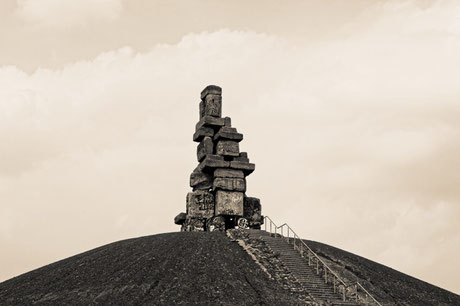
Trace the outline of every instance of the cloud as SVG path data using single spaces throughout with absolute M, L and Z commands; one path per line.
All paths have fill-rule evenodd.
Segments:
M 122 11 L 123 5 L 122 0 L 17 0 L 17 15 L 27 22 L 41 26 L 50 27 L 65 28 L 79 26 L 84 26 L 93 22 L 101 22 L 112 21 L 118 18 Z
M 459 183 L 460 129 L 459 114 L 460 45 L 453 18 L 445 19 L 459 8 L 448 1 L 421 10 L 410 2 L 403 7 L 387 5 L 383 14 L 364 30 L 350 33 L 329 41 L 313 41 L 305 45 L 268 34 L 228 30 L 188 34 L 178 44 L 157 46 L 142 54 L 128 47 L 101 54 L 93 60 L 74 63 L 56 71 L 41 69 L 30 75 L 11 67 L 0 68 L 0 137 L 2 141 L 0 164 L 0 197 L 5 205 L 0 206 L 0 243 L 8 249 L 33 250 L 45 259 L 41 264 L 118 239 L 177 230 L 171 219 L 184 208 L 189 175 L 195 166 L 195 144 L 190 140 L 198 114 L 199 91 L 210 83 L 223 86 L 223 112 L 246 137 L 240 146 L 258 166 L 248 179 L 249 195 L 261 197 L 264 213 L 282 222 L 288 221 L 302 236 L 339 246 L 458 292 L 458 284 L 432 271 L 460 269 L 460 264 L 444 255 L 458 253 Z M 30 259 L 20 259 L 31 268 L 39 263 Z M 8 261 L 14 256 L 0 254 L 0 260 Z M 8 277 L 19 271 L 3 271 Z M 444 26 L 440 27 L 436 20 L 441 18 Z

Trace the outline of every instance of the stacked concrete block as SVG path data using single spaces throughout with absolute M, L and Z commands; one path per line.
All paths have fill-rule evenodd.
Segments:
M 222 90 L 219 86 L 210 85 L 201 92 L 201 101 L 199 105 L 199 121 L 196 125 L 193 140 L 198 143 L 197 150 L 197 159 L 199 163 L 190 176 L 190 185 L 194 191 L 187 193 L 186 213 L 179 214 L 175 219 L 175 223 L 182 226 L 182 231 L 204 231 L 223 230 L 236 227 L 248 228 L 259 228 L 262 223 L 261 207 L 259 199 L 246 196 L 246 177 L 255 170 L 255 165 L 249 162 L 247 152 L 240 152 L 240 143 L 244 136 L 231 126 L 231 118 L 222 116 Z

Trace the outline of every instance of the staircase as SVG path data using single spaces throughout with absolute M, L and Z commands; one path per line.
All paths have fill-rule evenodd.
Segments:
M 329 305 L 374 305 L 383 306 L 358 282 L 351 284 L 347 284 L 295 233 L 289 225 L 285 223 L 278 227 L 268 216 L 264 216 L 264 223 L 265 231 L 259 230 L 248 230 L 250 237 L 262 239 L 273 252 L 279 254 L 280 259 L 288 269 L 309 292 L 317 301 Z
M 279 254 L 279 258 L 289 270 L 311 295 L 314 298 L 319 302 L 332 305 L 361 305 L 354 302 L 347 302 L 343 301 L 342 295 L 337 292 L 334 292 L 333 286 L 325 283 L 324 278 L 316 274 L 316 270 L 312 266 L 308 266 L 306 262 L 294 248 L 286 242 L 286 240 L 271 236 L 269 232 L 258 230 L 247 230 L 251 238 L 255 238 L 262 239 L 271 249 L 275 254 Z

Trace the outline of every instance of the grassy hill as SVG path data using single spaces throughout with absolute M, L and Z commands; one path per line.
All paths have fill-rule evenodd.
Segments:
M 155 235 L 125 240 L 109 244 L 48 265 L 0 283 L 0 305 L 28 305 L 32 304 L 45 305 L 133 305 L 145 304 L 166 305 L 194 304 L 207 305 L 300 305 L 299 296 L 281 287 L 265 273 L 237 243 L 230 240 L 225 234 L 217 232 L 183 232 Z M 403 305 L 437 305 L 441 304 L 460 305 L 460 296 L 454 294 L 358 256 L 317 242 L 308 242 L 316 251 L 333 265 L 344 277 L 351 279 L 358 277 L 363 280 L 368 280 L 366 284 L 381 301 Z

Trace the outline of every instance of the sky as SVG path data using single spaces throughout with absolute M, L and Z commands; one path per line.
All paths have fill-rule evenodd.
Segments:
M 232 125 L 245 135 L 240 147 L 256 165 L 256 170 L 248 179 L 248 195 L 261 198 L 262 212 L 279 224 L 287 222 L 300 236 L 342 248 L 459 294 L 460 254 L 460 89 L 460 3 L 456 1 L 342 1 L 334 0 L 300 1 L 238 1 L 67 0 L 4 0 L 0 1 L 0 217 L 0 281 L 81 252 L 122 239 L 178 231 L 172 219 L 184 209 L 190 174 L 196 166 L 196 144 L 192 140 L 201 90 L 210 83 L 223 88 L 223 115 L 232 117 Z

